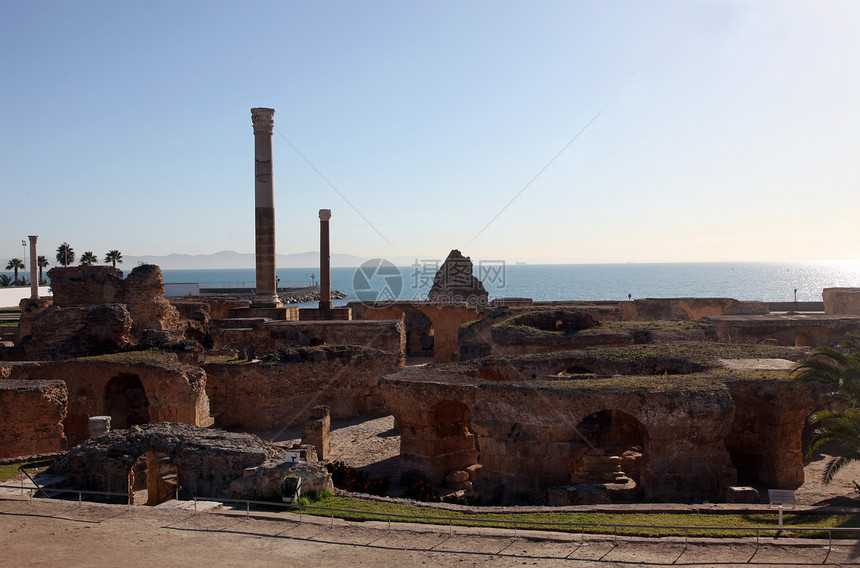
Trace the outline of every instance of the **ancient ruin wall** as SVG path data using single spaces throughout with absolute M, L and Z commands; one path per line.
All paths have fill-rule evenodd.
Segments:
M 23 380 L 40 380 L 62 376 L 69 393 L 68 412 L 63 423 L 69 443 L 79 443 L 88 436 L 88 421 L 90 416 L 111 415 L 114 427 L 125 427 L 130 423 L 156 423 L 162 421 L 180 422 L 200 426 L 209 426 L 213 422 L 209 412 L 209 401 L 205 390 L 206 374 L 202 369 L 178 363 L 169 353 L 162 356 L 131 353 L 67 361 L 14 365 L 10 377 Z M 153 357 L 151 362 L 135 358 Z
M 128 429 L 116 430 L 89 440 L 77 447 L 51 467 L 51 472 L 70 476 L 81 487 L 92 490 L 124 492 L 128 490 L 129 473 L 137 458 L 151 451 L 166 455 L 178 470 L 181 489 L 179 498 L 188 499 L 197 496 L 221 497 L 229 488 L 230 482 L 242 476 L 245 468 L 255 466 L 283 452 L 281 448 L 249 434 L 230 433 L 212 429 L 203 429 L 184 424 L 162 423 L 134 426 Z
M 269 362 L 236 361 L 227 363 L 206 363 L 207 390 L 216 425 L 232 429 L 239 428 L 259 431 L 277 429 L 301 423 L 310 417 L 312 407 L 323 404 L 329 407 L 333 418 L 344 418 L 365 415 L 376 415 L 384 412 L 384 402 L 378 389 L 378 381 L 381 376 L 395 371 L 402 366 L 400 354 L 366 348 L 317 347 L 313 348 L 288 350 L 285 359 Z
M 734 407 L 726 388 L 717 386 L 711 391 L 696 393 L 625 392 L 570 388 L 533 387 L 503 383 L 488 383 L 450 372 L 407 368 L 382 379 L 380 385 L 388 409 L 394 414 L 401 432 L 401 455 L 404 470 L 413 468 L 435 483 L 440 483 L 452 469 L 461 469 L 476 462 L 478 451 L 484 477 L 502 484 L 508 499 L 526 501 L 541 497 L 548 487 L 570 483 L 569 459 L 581 440 L 575 428 L 585 417 L 602 410 L 620 411 L 632 417 L 640 425 L 643 454 L 640 481 L 644 498 L 665 498 L 670 500 L 715 499 L 737 479 L 724 440 L 729 431 Z
M 652 299 L 636 299 L 631 303 L 626 303 L 630 313 L 628 319 L 632 321 L 669 320 L 694 320 L 698 321 L 707 316 L 736 315 L 760 315 L 769 313 L 768 303 L 753 301 L 741 301 L 729 298 L 686 298 Z
M 308 321 L 306 322 L 277 322 L 257 323 L 251 328 L 213 328 L 212 335 L 215 348 L 224 348 L 235 349 L 242 352 L 251 347 L 258 356 L 285 347 L 291 347 L 326 345 L 359 345 L 402 355 L 405 351 L 405 335 L 402 321 L 340 321 L 334 322 Z
M 175 331 L 179 329 L 179 313 L 164 296 L 164 288 L 162 272 L 158 266 L 152 265 L 141 265 L 134 268 L 125 281 L 123 300 L 133 320 L 132 334 L 138 342 L 141 339 L 145 330 L 164 331 Z
M 133 344 L 131 333 L 133 319 L 123 304 L 104 304 L 100 305 L 79 307 L 51 307 L 35 315 L 30 321 L 31 335 L 20 343 L 28 360 L 62 360 L 80 356 L 99 355 L 119 351 Z
M 801 435 L 808 416 L 817 409 L 824 395 L 821 388 L 815 385 L 808 385 L 802 388 L 790 381 L 732 380 L 727 383 L 736 408 L 730 433 L 726 438 L 726 446 L 738 471 L 739 484 L 760 484 L 775 487 L 795 487 L 804 482 L 803 457 Z
M 56 380 L 25 381 L 0 379 L 0 439 L 0 459 L 23 456 L 29 456 L 64 451 L 67 445 L 62 422 L 66 415 L 68 399 L 66 386 L 62 381 Z
M 825 315 L 849 315 L 860 316 L 860 288 L 825 288 L 822 293 L 824 304 Z
M 67 267 L 53 267 L 47 274 L 50 280 L 53 297 L 53 305 L 61 308 L 80 307 L 107 304 L 123 303 L 124 289 L 123 274 L 121 270 L 108 266 L 101 266 L 83 265 Z
M 860 316 L 767 315 L 769 316 L 716 316 L 703 318 L 703 322 L 713 327 L 715 339 L 722 343 L 738 343 L 745 344 L 772 343 L 778 345 L 805 347 L 834 346 L 839 344 L 849 332 L 860 330 Z

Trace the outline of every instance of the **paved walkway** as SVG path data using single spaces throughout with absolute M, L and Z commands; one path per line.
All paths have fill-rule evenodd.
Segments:
M 755 539 L 650 539 L 519 531 L 516 537 L 508 530 L 412 525 L 369 522 L 357 523 L 285 513 L 255 513 L 247 517 L 244 511 L 226 510 L 196 513 L 182 508 L 182 502 L 159 508 L 6 498 L 0 500 L 0 548 L 5 564 L 12 566 L 126 566 L 131 567 L 174 566 L 211 568 L 215 566 L 273 566 L 296 565 L 345 568 L 355 566 L 535 566 L 539 567 L 706 566 L 785 566 L 860 565 L 860 541 L 838 541 L 830 551 L 826 540 L 763 539 L 757 546 Z

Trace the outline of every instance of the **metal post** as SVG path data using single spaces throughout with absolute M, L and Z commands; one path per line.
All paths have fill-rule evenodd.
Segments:
M 449 537 L 452 537 L 453 535 L 452 520 L 449 519 Z
M 250 503 L 247 501 L 246 502 L 246 517 L 250 517 L 249 516 Z
M 518 522 L 514 521 L 514 537 L 515 539 L 518 537 L 517 528 L 517 523 Z
M 783 506 L 779 504 L 778 515 L 778 525 L 781 530 L 783 527 Z

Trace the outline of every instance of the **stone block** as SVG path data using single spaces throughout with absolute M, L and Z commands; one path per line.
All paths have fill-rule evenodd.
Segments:
M 733 486 L 727 488 L 726 495 L 726 502 L 729 503 L 754 504 L 758 504 L 761 502 L 759 493 L 755 488 L 747 486 Z
M 111 416 L 93 416 L 89 418 L 89 434 L 90 438 L 100 436 L 111 431 Z

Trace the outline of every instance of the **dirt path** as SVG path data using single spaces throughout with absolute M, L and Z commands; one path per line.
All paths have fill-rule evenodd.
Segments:
M 132 507 L 27 499 L 23 500 L 0 500 L 0 548 L 5 566 L 115 566 L 149 568 L 153 566 L 181 566 L 190 568 L 303 565 L 323 568 L 353 566 L 430 566 L 444 568 L 475 566 L 585 567 L 660 566 L 783 566 L 860 565 L 860 541 L 840 542 L 829 552 L 826 541 L 808 542 L 764 539 L 758 547 L 754 539 L 685 542 L 681 539 L 642 539 L 553 534 L 521 533 L 515 539 L 510 531 L 457 528 L 450 535 L 446 527 L 393 525 L 391 532 L 383 523 L 352 523 L 305 517 L 301 520 L 291 513 L 245 516 L 244 512 L 199 513 L 173 508 Z

